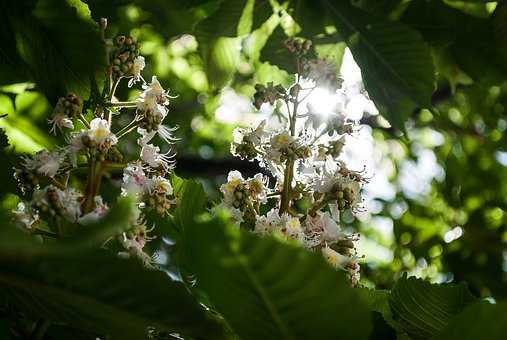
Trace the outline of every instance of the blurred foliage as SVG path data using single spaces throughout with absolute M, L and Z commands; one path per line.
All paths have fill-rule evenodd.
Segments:
M 507 297 L 507 143 L 506 139 L 507 71 L 507 6 L 504 2 L 439 0 L 419 1 L 384 0 L 322 1 L 229 0 L 189 1 L 137 0 L 35 1 L 0 2 L 0 116 L 0 128 L 5 129 L 12 148 L 2 149 L 1 216 L 15 206 L 17 190 L 10 171 L 16 155 L 52 146 L 58 137 L 47 134 L 47 121 L 56 98 L 71 89 L 86 95 L 86 84 L 100 81 L 104 52 L 97 24 L 90 19 L 108 18 L 107 38 L 120 32 L 133 34 L 141 43 L 141 52 L 147 59 L 146 75 L 156 74 L 165 88 L 178 97 L 173 99 L 169 121 L 178 127 L 178 173 L 201 179 L 211 197 L 228 171 L 237 168 L 252 173 L 258 170 L 254 164 L 240 165 L 229 157 L 229 145 L 234 125 L 250 123 L 255 115 L 252 107 L 233 106 L 224 116 L 234 117 L 229 121 L 217 113 L 226 100 L 223 89 L 233 91 L 236 101 L 247 101 L 256 82 L 287 83 L 288 75 L 279 43 L 291 35 L 310 37 L 322 55 L 340 66 L 346 45 L 361 68 L 366 89 L 382 114 L 393 126 L 388 126 L 380 116 L 365 114 L 359 123 L 371 126 L 376 148 L 383 151 L 382 160 L 390 168 L 389 179 L 395 190 L 393 197 L 376 199 L 373 214 L 394 226 L 386 232 L 375 228 L 372 217 L 356 224 L 363 236 L 393 255 L 390 261 L 367 261 L 363 267 L 364 283 L 388 289 L 405 271 L 438 281 L 468 281 L 470 290 L 477 296 Z M 440 175 L 431 176 L 428 188 L 418 169 L 431 167 L 425 155 L 434 156 Z M 426 188 L 415 193 L 403 184 L 402 176 L 410 176 L 414 186 Z M 118 89 L 120 96 L 133 98 L 136 94 L 126 87 Z M 407 173 L 406 167 L 417 169 Z

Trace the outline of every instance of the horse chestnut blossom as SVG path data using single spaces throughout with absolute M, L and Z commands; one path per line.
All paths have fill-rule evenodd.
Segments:
M 163 124 L 168 113 L 169 95 L 154 75 L 149 83 L 144 80 L 142 72 L 145 66 L 145 58 L 139 55 L 139 45 L 134 38 L 121 35 L 106 43 L 109 47 L 110 64 L 106 71 L 106 84 L 102 96 L 89 104 L 73 93 L 59 99 L 49 122 L 53 133 L 62 132 L 67 144 L 52 150 L 42 150 L 31 156 L 24 156 L 15 171 L 15 176 L 25 197 L 13 212 L 19 226 L 29 232 L 59 239 L 76 229 L 83 228 L 100 220 L 108 214 L 109 204 L 101 195 L 101 185 L 106 177 L 113 177 L 120 171 L 121 185 L 118 189 L 118 196 L 132 195 L 137 201 L 138 212 L 130 222 L 130 229 L 117 237 L 116 242 L 125 249 L 120 255 L 139 257 L 147 266 L 151 264 L 151 256 L 145 253 L 144 246 L 153 238 L 147 234 L 154 228 L 146 228 L 149 212 L 166 216 L 175 204 L 171 182 L 167 177 L 172 172 L 174 154 L 169 149 L 175 140 L 171 133 L 175 130 Z M 141 82 L 142 92 L 135 101 L 120 101 L 115 95 L 119 84 L 126 80 L 129 87 Z M 120 144 L 128 134 L 137 134 L 138 158 L 127 160 Z M 128 124 L 121 126 L 114 120 L 120 115 L 132 118 Z M 157 133 L 161 138 L 164 145 L 157 145 L 152 141 Z M 80 187 L 79 180 L 85 174 L 86 184 Z
M 258 126 L 234 129 L 231 153 L 240 159 L 258 162 L 270 176 L 259 175 L 246 179 L 237 171 L 230 172 L 226 183 L 219 188 L 224 196 L 219 206 L 231 211 L 231 217 L 240 227 L 261 235 L 270 235 L 296 243 L 312 252 L 319 252 L 334 268 L 345 271 L 353 285 L 358 284 L 360 268 L 355 244 L 360 235 L 347 232 L 340 216 L 343 211 L 356 211 L 361 209 L 361 187 L 366 181 L 361 171 L 351 170 L 339 159 L 348 134 L 354 133 L 354 124 L 346 119 L 344 109 L 350 97 L 340 80 L 335 66 L 322 59 L 311 57 L 311 41 L 299 39 L 288 39 L 284 45 L 294 56 L 297 71 L 295 83 L 288 87 L 271 83 L 256 85 L 253 104 L 258 110 L 263 105 L 272 105 L 277 117 L 283 120 L 282 126 L 263 121 Z M 333 114 L 325 116 L 315 110 L 306 100 L 316 88 L 326 89 L 339 95 L 343 102 L 333 108 Z

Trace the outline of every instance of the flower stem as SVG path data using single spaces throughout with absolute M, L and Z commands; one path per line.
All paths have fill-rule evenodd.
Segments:
M 138 127 L 139 125 L 136 120 L 134 120 L 125 127 L 121 129 L 121 130 L 117 132 L 117 138 L 119 139 L 125 135 L 129 133 Z M 134 122 L 135 122 L 133 125 L 131 124 Z
M 315 202 L 315 203 L 308 213 L 309 216 L 315 216 L 316 213 L 328 203 L 329 203 L 329 200 L 326 200 L 324 196 L 322 199 L 322 200 Z
M 304 97 L 298 101 L 300 103 L 307 99 L 311 94 L 316 87 L 312 87 L 314 88 L 305 89 L 308 90 L 308 94 L 307 92 Z
M 53 184 L 61 190 L 65 190 L 66 188 L 66 186 L 60 182 L 53 178 L 50 178 L 51 183 Z
M 88 130 L 90 127 L 89 123 L 88 122 L 82 113 L 81 115 L 80 113 L 79 119 Z
M 110 99 L 114 97 L 115 93 L 120 82 L 123 77 L 120 77 L 112 84 L 109 96 Z
M 289 159 L 286 163 L 286 166 L 284 174 L 284 179 L 283 188 L 281 196 L 280 214 L 282 214 L 288 211 L 291 197 L 291 190 L 293 170 L 294 161 Z
M 102 178 L 103 170 L 101 161 L 96 162 L 94 157 L 90 163 L 90 172 L 89 172 L 87 188 L 86 193 L 85 200 L 83 204 L 83 211 L 85 214 L 91 212 L 94 208 L 94 197 L 98 194 L 100 187 Z
M 130 108 L 134 108 L 137 107 L 137 102 L 135 101 L 129 101 L 127 102 L 107 102 L 105 105 L 109 107 Z
M 292 183 L 294 172 L 294 165 L 295 159 L 290 158 L 286 161 L 286 165 L 284 173 L 284 180 L 282 192 L 280 202 L 280 206 L 279 213 L 282 214 L 289 211 L 290 203 L 292 196 Z M 293 138 L 296 134 L 296 125 L 297 113 L 299 102 L 296 94 L 296 98 L 294 98 L 294 104 L 293 108 L 292 113 L 288 112 L 290 133 Z M 296 84 L 300 83 L 299 82 L 299 77 L 297 77 Z M 287 103 L 288 109 L 289 107 Z
M 36 228 L 34 228 L 32 234 L 37 235 L 45 236 L 46 237 L 50 237 L 56 239 L 60 238 L 59 237 L 56 233 L 51 232 Z

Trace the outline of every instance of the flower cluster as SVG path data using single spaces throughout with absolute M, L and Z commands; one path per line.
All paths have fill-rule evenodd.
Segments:
M 139 45 L 133 37 L 117 36 L 109 45 L 110 64 L 106 72 L 108 79 L 105 86 L 104 96 L 94 101 L 96 106 L 83 105 L 83 100 L 72 93 L 58 100 L 50 123 L 52 133 L 63 132 L 67 144 L 51 151 L 43 150 L 31 156 L 23 156 L 14 174 L 25 197 L 18 205 L 14 213 L 19 225 L 30 232 L 58 238 L 101 219 L 108 213 L 109 207 L 101 195 L 101 184 L 106 177 L 114 177 L 116 172 L 122 171 L 121 195 L 133 195 L 137 200 L 138 211 L 130 222 L 130 230 L 118 236 L 117 241 L 126 250 L 121 254 L 140 258 L 148 265 L 152 259 L 143 249 L 151 237 L 147 235 L 152 229 L 147 227 L 146 222 L 151 211 L 162 216 L 167 215 L 174 204 L 173 190 L 170 181 L 166 176 L 170 174 L 174 162 L 170 147 L 174 140 L 171 129 L 163 124 L 167 115 L 170 96 L 154 75 L 149 83 L 140 75 L 145 65 L 144 58 L 139 55 Z M 122 102 L 114 95 L 122 80 L 127 80 L 129 87 L 141 81 L 143 91 L 135 101 Z M 137 133 L 138 156 L 130 161 L 122 150 L 121 141 L 129 133 Z M 122 127 L 113 119 L 120 115 L 132 117 L 131 121 Z M 161 146 L 155 145 L 152 141 L 157 133 L 165 143 Z M 79 180 L 86 176 L 86 184 L 81 185 Z M 160 148 L 169 150 L 162 152 Z
M 347 90 L 342 87 L 335 67 L 325 60 L 309 57 L 311 45 L 310 41 L 289 39 L 284 46 L 294 54 L 299 72 L 296 76 L 296 83 L 287 88 L 270 83 L 256 86 L 253 104 L 258 109 L 265 104 L 272 105 L 284 122 L 281 126 L 265 120 L 255 127 L 238 128 L 234 131 L 231 154 L 245 160 L 256 161 L 270 174 L 274 185 L 268 186 L 268 178 L 260 174 L 245 180 L 237 170 L 230 173 L 226 183 L 221 186 L 223 197 L 221 206 L 229 210 L 233 219 L 238 225 L 261 235 L 273 235 L 299 244 L 310 251 L 319 251 L 331 265 L 348 273 L 352 284 L 357 284 L 359 277 L 359 260 L 354 244 L 358 239 L 358 234 L 347 233 L 340 217 L 341 213 L 347 211 L 356 212 L 361 206 L 361 187 L 366 181 L 361 171 L 350 170 L 340 159 L 346 136 L 354 132 L 354 124 L 346 119 L 343 110 L 348 99 Z M 307 100 L 316 88 L 323 88 L 342 97 L 344 103 L 335 107 L 332 115 L 323 116 L 321 112 L 315 112 Z

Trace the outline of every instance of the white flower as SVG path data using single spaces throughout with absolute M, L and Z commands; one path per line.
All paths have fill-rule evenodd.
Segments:
M 72 119 L 68 118 L 64 113 L 56 113 L 53 117 L 52 119 L 48 120 L 51 125 L 50 133 L 56 134 L 56 129 L 63 130 L 64 128 L 69 129 L 74 129 L 74 125 Z
M 233 138 L 234 142 L 239 143 L 246 141 L 251 143 L 256 146 L 260 145 L 265 137 L 266 137 L 267 133 L 264 129 L 265 129 L 266 122 L 264 119 L 255 129 L 249 128 L 235 128 L 233 131 Z
M 147 163 L 150 167 L 155 168 L 161 167 L 167 170 L 170 166 L 173 156 L 168 153 L 162 154 L 160 152 L 160 148 L 151 144 L 143 144 L 140 155 L 141 160 Z
M 142 71 L 145 67 L 145 59 L 143 56 L 139 56 L 134 59 L 132 70 L 133 77 L 129 80 L 128 86 L 130 87 L 134 85 L 135 83 L 141 79 L 142 79 L 141 73 Z
M 327 246 L 322 248 L 322 253 L 327 262 L 332 266 L 337 269 L 343 270 L 347 272 L 350 278 L 352 285 L 356 285 L 360 278 L 360 266 L 355 256 L 345 256 L 339 253 Z
M 58 195 L 58 199 L 63 211 L 63 217 L 64 217 L 71 222 L 76 222 L 81 214 L 81 204 L 80 200 L 82 196 L 81 193 L 73 188 L 68 188 L 64 190 L 56 189 Z
M 253 178 L 249 178 L 246 182 L 250 191 L 252 195 L 252 198 L 261 203 L 265 203 L 267 200 L 267 188 L 268 178 L 259 173 L 253 176 Z
M 126 195 L 130 193 L 135 194 L 141 193 L 146 189 L 148 179 L 145 173 L 141 164 L 134 162 L 136 163 L 130 163 L 124 168 L 123 175 L 123 179 L 121 188 L 122 190 L 122 195 Z
M 290 135 L 286 130 L 282 132 L 278 133 L 272 135 L 269 141 L 269 149 L 266 150 L 266 155 L 268 159 L 278 164 L 281 162 L 281 158 L 283 151 L 289 148 L 290 144 L 294 141 L 294 137 Z
M 146 86 L 145 85 L 145 90 L 144 94 L 145 98 L 155 98 L 159 103 L 163 105 L 167 105 L 169 96 L 167 91 L 165 91 L 158 80 L 156 76 L 152 76 L 152 79 L 150 84 Z
M 328 112 L 321 112 L 317 111 L 310 105 L 308 105 L 308 113 L 304 116 L 308 117 L 305 123 L 305 127 L 311 127 L 316 130 L 323 129 L 328 127 L 330 131 L 336 130 L 340 130 L 345 124 L 346 118 L 342 111 L 344 108 L 344 104 L 340 105 L 336 104 L 334 108 L 330 108 Z
M 288 131 L 284 131 L 277 134 L 274 134 L 270 139 L 270 144 L 273 149 L 278 150 L 286 148 L 288 148 L 290 144 L 294 141 L 294 137 L 290 135 Z
M 350 207 L 356 206 L 360 200 L 360 195 L 361 185 L 358 181 L 351 178 L 351 176 L 344 176 L 344 171 L 348 172 L 341 162 L 338 166 L 331 158 L 328 158 L 322 171 L 314 181 L 314 190 L 321 193 L 326 193 L 337 187 L 344 191 L 348 191 L 348 199 Z
M 138 109 L 143 111 L 147 110 L 158 111 L 165 117 L 166 111 L 165 106 L 169 104 L 169 98 L 168 91 L 165 91 L 162 87 L 156 76 L 153 76 L 150 84 L 143 85 L 144 90 L 139 97 L 138 102 Z
M 84 225 L 88 225 L 96 222 L 102 218 L 106 215 L 109 209 L 106 203 L 104 203 L 102 197 L 100 196 L 95 196 L 94 200 L 95 204 L 95 206 L 94 210 L 78 218 L 78 223 Z
M 263 130 L 267 121 L 262 121 L 255 129 L 251 128 L 238 128 L 234 129 L 233 134 L 233 141 L 231 144 L 231 154 L 242 159 L 246 159 L 250 161 L 256 158 L 258 158 L 259 154 L 263 152 L 263 142 L 267 135 L 267 132 Z
M 297 137 L 293 136 L 287 131 L 283 131 L 281 132 L 277 132 L 272 135 L 269 140 L 269 144 L 265 148 L 265 158 L 278 165 L 287 159 L 304 159 L 310 157 L 311 153 L 311 146 L 309 145 L 310 139 L 310 135 L 305 133 L 301 134 Z
M 64 158 L 64 154 L 58 151 L 50 152 L 43 150 L 36 153 L 32 158 L 26 157 L 23 158 L 23 164 L 26 169 L 30 170 L 35 171 L 40 174 L 51 178 L 55 176 L 60 168 L 60 165 Z
M 243 183 L 244 179 L 239 171 L 231 171 L 228 175 L 227 181 L 225 184 L 221 185 L 220 190 L 224 196 L 224 200 L 223 198 L 224 203 L 232 207 L 234 202 L 236 201 L 235 192 L 237 187 Z
M 48 200 L 46 195 L 47 187 L 43 189 L 35 189 L 32 195 L 32 202 L 35 203 L 36 206 L 48 206 L 49 204 Z
M 335 64 L 329 62 L 323 59 L 313 59 L 308 61 L 306 65 L 307 77 L 315 81 L 317 85 L 328 86 L 332 88 L 337 87 L 338 83 L 337 74 L 337 70 Z
M 162 120 L 164 119 L 167 113 L 166 108 L 162 105 L 158 104 L 156 96 L 147 96 L 145 91 L 139 97 L 137 101 L 137 110 L 141 112 L 146 115 L 147 114 L 152 114 L 158 116 Z
M 83 143 L 82 137 L 86 135 L 87 133 L 86 131 L 82 131 L 77 133 L 72 133 L 69 138 L 68 136 L 66 139 L 68 144 L 65 148 L 70 161 L 73 167 L 77 166 L 78 155 L 81 150 L 85 149 L 85 145 Z
M 31 229 L 33 224 L 39 219 L 39 215 L 23 202 L 19 202 L 16 209 L 13 212 L 15 216 L 17 221 L 21 223 L 23 227 L 27 229 Z
M 301 241 L 303 238 L 303 231 L 301 227 L 299 219 L 295 217 L 290 216 L 287 214 L 282 215 L 282 220 L 285 226 L 281 228 L 282 233 L 289 237 L 289 238 Z
M 90 123 L 90 127 L 88 131 L 88 136 L 92 141 L 96 142 L 99 146 L 108 145 L 114 145 L 117 143 L 117 139 L 115 135 L 110 131 L 110 127 L 108 121 L 100 118 L 94 118 Z
M 348 257 L 340 254 L 334 250 L 327 246 L 326 246 L 322 248 L 322 253 L 327 262 L 331 264 L 334 268 L 339 269 L 346 269 L 347 263 L 348 265 L 351 260 L 352 259 Z
M 153 237 L 148 236 L 148 233 L 154 229 L 152 228 L 148 230 L 143 222 L 137 221 L 130 231 L 124 232 L 120 239 L 123 246 L 128 252 L 127 254 L 123 253 L 121 254 L 127 256 L 132 255 L 142 259 L 145 264 L 149 264 L 151 261 L 151 259 L 143 250 L 147 242 L 151 241 Z
M 143 146 L 149 143 L 153 138 L 156 134 L 158 132 L 154 130 L 150 132 L 149 132 L 145 129 L 141 128 L 137 128 L 137 132 L 142 136 L 137 139 L 137 141 L 138 145 Z
M 173 193 L 173 189 L 171 184 L 169 180 L 161 176 L 154 176 L 156 177 L 149 178 L 147 182 L 146 183 L 146 188 L 147 192 L 151 195 L 155 194 L 159 194 L 172 195 Z
M 238 226 L 244 221 L 243 217 L 243 213 L 238 209 L 229 205 L 228 205 L 223 202 L 222 202 L 214 207 L 211 210 L 215 215 L 217 211 L 222 210 L 226 210 L 231 216 L 232 221 Z
M 299 219 L 295 217 L 289 215 L 285 213 L 280 216 L 278 209 L 275 208 L 269 211 L 266 216 L 259 216 L 256 221 L 254 232 L 262 234 L 266 234 L 279 233 L 290 239 L 301 241 L 303 240 L 303 231 L 301 227 Z
M 135 257 L 141 260 L 145 266 L 152 267 L 152 257 L 146 253 L 143 249 L 147 243 L 155 238 L 151 237 L 147 234 L 155 228 L 147 229 L 144 220 L 140 216 L 140 211 L 136 208 L 133 215 L 128 223 L 130 224 L 131 228 L 125 232 L 118 236 L 118 240 L 125 249 L 126 251 L 117 253 L 119 256 L 125 258 Z
M 345 238 L 345 234 L 341 230 L 338 224 L 336 223 L 328 212 L 317 212 L 316 216 L 307 216 L 305 223 L 305 246 L 308 248 L 312 248 L 323 243 L 335 243 L 339 240 Z
M 256 221 L 254 232 L 262 234 L 269 234 L 275 231 L 279 225 L 280 223 L 280 217 L 277 209 L 273 209 L 268 212 L 266 216 L 259 216 Z
M 158 127 L 157 132 L 161 139 L 162 138 L 167 144 L 171 144 L 178 140 L 178 139 L 173 136 L 173 132 L 178 129 L 176 128 L 178 127 L 173 127 L 171 128 L 162 124 L 161 123 Z
M 359 183 L 356 181 L 351 179 L 347 179 L 342 185 L 343 190 L 344 189 L 348 189 L 351 194 L 350 199 L 350 205 L 353 207 L 359 203 L 361 199 L 360 192 L 361 187 Z
M 153 131 L 157 132 L 161 138 L 169 144 L 176 140 L 171 133 L 174 132 L 175 128 L 170 128 L 162 124 L 168 112 L 166 107 L 169 103 L 169 98 L 173 98 L 162 87 L 154 75 L 150 84 L 143 85 L 144 90 L 139 97 L 137 101 L 137 111 L 144 117 L 142 117 L 150 122 L 156 121 L 161 123 L 155 128 L 153 126 L 149 132 L 144 129 L 138 129 L 138 132 L 142 134 L 142 139 L 139 143 L 148 143 L 155 134 Z

